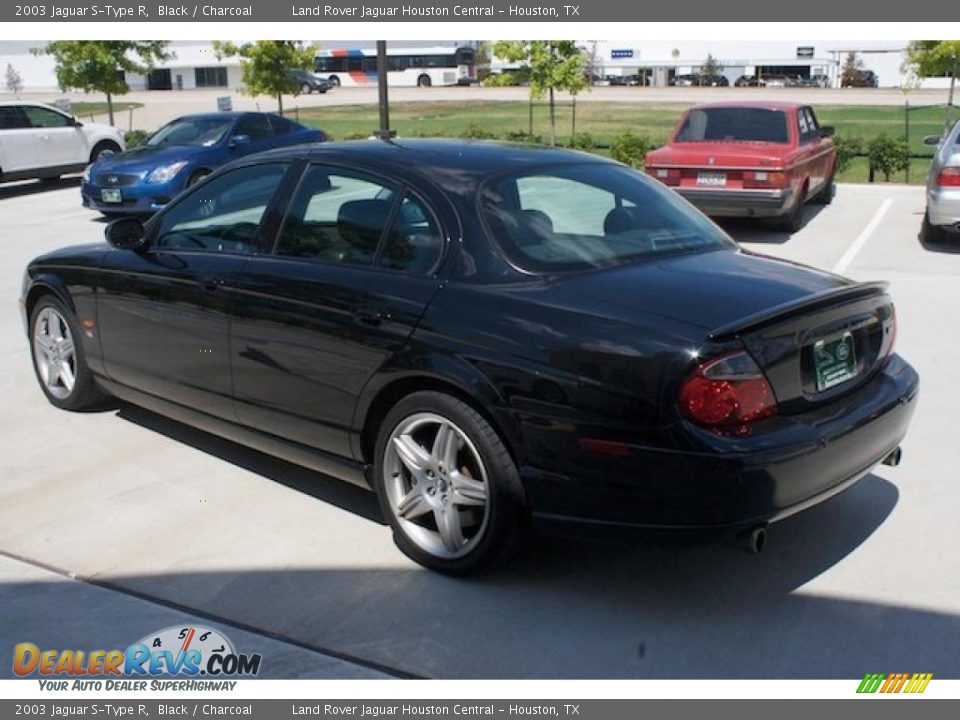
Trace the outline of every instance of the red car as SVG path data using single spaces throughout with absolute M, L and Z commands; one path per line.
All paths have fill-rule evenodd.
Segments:
M 803 104 L 780 102 L 736 102 L 698 105 L 684 112 L 668 144 L 646 155 L 646 172 L 674 189 L 708 215 L 716 217 L 775 217 L 782 229 L 793 233 L 802 226 L 804 202 L 828 204 L 832 201 L 835 187 L 836 148 L 832 138 L 834 127 L 820 125 L 812 108 Z

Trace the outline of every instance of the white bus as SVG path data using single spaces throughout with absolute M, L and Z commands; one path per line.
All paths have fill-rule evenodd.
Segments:
M 470 84 L 476 81 L 475 50 L 469 47 L 452 47 L 394 48 L 387 46 L 388 85 L 399 87 L 426 87 Z M 331 49 L 318 51 L 314 60 L 314 73 L 330 81 L 333 85 L 346 87 L 377 85 L 377 61 L 375 49 Z

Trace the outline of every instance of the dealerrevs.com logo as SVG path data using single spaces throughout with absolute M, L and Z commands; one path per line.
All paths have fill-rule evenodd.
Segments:
M 17 677 L 37 676 L 47 678 L 59 677 L 78 678 L 152 677 L 167 676 L 194 678 L 201 676 L 218 679 L 256 676 L 260 671 L 262 658 L 260 654 L 243 654 L 237 652 L 232 642 L 222 633 L 214 629 L 197 626 L 176 626 L 151 634 L 122 650 L 42 649 L 32 642 L 21 642 L 14 646 L 13 670 Z
M 918 694 L 923 693 L 933 676 L 932 673 L 869 673 L 863 678 L 856 693 L 869 694 L 877 693 L 884 694 Z

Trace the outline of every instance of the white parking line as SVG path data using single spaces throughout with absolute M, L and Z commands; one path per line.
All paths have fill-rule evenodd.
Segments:
M 844 272 L 869 239 L 884 217 L 892 204 L 892 199 L 888 197 L 885 199 L 867 225 L 843 255 L 832 268 L 832 272 L 839 274 Z

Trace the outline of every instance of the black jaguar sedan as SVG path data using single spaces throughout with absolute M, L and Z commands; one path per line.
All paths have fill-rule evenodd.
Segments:
M 580 153 L 475 142 L 370 141 L 289 148 L 253 156 L 224 167 L 180 196 L 147 223 L 125 217 L 106 228 L 107 243 L 69 248 L 40 257 L 27 267 L 22 299 L 36 374 L 49 402 L 68 411 L 95 406 L 110 395 L 375 491 L 400 549 L 425 566 L 449 573 L 466 573 L 505 559 L 519 545 L 530 517 L 647 526 L 749 530 L 802 510 L 845 489 L 881 461 L 895 462 L 915 406 L 919 377 L 893 350 L 897 318 L 886 288 L 746 252 L 678 195 L 626 166 Z

